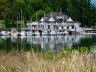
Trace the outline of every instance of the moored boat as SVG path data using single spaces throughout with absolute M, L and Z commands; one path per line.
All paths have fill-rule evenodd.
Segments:
M 9 36 L 10 35 L 10 31 L 1 31 L 0 35 L 5 36 Z
M 20 34 L 21 36 L 25 36 L 26 35 L 26 31 L 21 31 Z
M 89 34 L 91 34 L 95 35 L 96 33 L 96 29 L 89 28 L 85 28 L 85 32 L 81 33 L 87 35 Z
M 11 36 L 16 37 L 18 36 L 18 30 L 17 32 L 16 28 L 13 28 L 11 31 Z

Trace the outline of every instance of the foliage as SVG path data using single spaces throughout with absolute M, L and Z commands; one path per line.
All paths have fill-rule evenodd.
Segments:
M 3 28 L 4 26 L 4 21 L 2 20 L 0 20 L 0 28 Z
M 65 48 L 61 50 L 60 55 L 65 56 L 70 54 L 74 54 L 74 53 L 79 51 L 81 53 L 87 53 L 88 52 L 88 48 L 86 47 L 81 47 L 78 49 L 73 49 L 75 48 L 68 49 L 70 48 Z
M 32 20 L 35 21 L 37 19 L 38 20 L 43 16 L 44 12 L 47 13 L 51 11 L 58 11 L 62 10 L 62 12 L 63 12 L 69 16 L 70 16 L 76 21 L 80 21 L 82 24 L 82 26 L 95 26 L 96 24 L 96 8 L 95 6 L 91 4 L 91 0 L 11 0 L 13 1 L 9 0 L 0 0 L 0 19 L 3 20 L 8 21 L 5 23 L 9 26 L 10 26 L 14 25 L 15 27 L 17 17 L 19 17 L 19 20 L 21 20 L 20 15 L 21 17 L 21 10 L 22 10 L 24 19 L 25 23 L 28 21 Z

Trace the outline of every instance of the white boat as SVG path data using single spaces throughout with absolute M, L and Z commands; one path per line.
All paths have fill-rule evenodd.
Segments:
M 1 35 L 4 36 L 9 36 L 10 34 L 10 32 L 8 31 L 1 31 Z
M 51 35 L 55 35 L 57 33 L 55 31 L 51 31 L 50 33 Z
M 7 36 L 10 36 L 11 34 L 11 32 L 9 31 L 7 31 Z
M 18 36 L 18 33 L 16 29 L 14 27 L 11 31 L 11 36 L 16 37 Z
M 40 36 L 40 32 L 38 31 L 36 31 L 35 34 L 36 36 Z
M 85 28 L 85 31 L 81 33 L 87 35 L 92 35 L 90 34 L 95 35 L 96 33 L 96 29 L 89 28 Z
M 31 30 L 26 28 L 23 30 L 25 31 L 27 36 L 32 36 L 33 35 Z
M 26 32 L 27 36 L 32 36 L 32 32 L 30 31 L 28 31 Z
M 26 32 L 25 31 L 21 31 L 20 34 L 21 36 L 25 36 L 26 34 Z

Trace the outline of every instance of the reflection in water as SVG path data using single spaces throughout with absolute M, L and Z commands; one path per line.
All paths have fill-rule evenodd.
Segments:
M 61 35 L 57 36 L 23 36 L 16 38 L 18 37 L 13 37 L 1 36 L 0 39 L 0 49 L 2 50 L 6 50 L 4 49 L 9 50 L 7 49 L 11 50 L 15 49 L 18 50 L 22 50 L 22 49 L 26 50 L 30 50 L 31 48 L 38 49 L 36 48 L 40 49 L 49 48 L 52 50 L 56 50 L 57 51 L 63 48 L 71 48 L 85 46 L 86 47 L 95 46 L 96 42 L 96 37 L 91 35 L 75 35 L 67 36 L 69 35 L 63 36 L 59 36 Z

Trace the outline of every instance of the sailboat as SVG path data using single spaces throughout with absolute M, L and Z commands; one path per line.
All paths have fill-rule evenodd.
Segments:
M 18 32 L 17 32 L 16 28 L 12 28 L 11 33 L 12 38 L 13 37 L 17 37 L 18 36 Z
M 41 20 L 43 24 L 43 29 L 42 36 L 49 34 L 48 33 L 46 29 L 45 28 L 45 13 L 44 11 L 44 16 Z
M 11 37 L 13 37 L 17 38 L 18 34 L 18 32 L 16 28 L 12 28 L 11 31 Z M 18 26 L 18 16 L 17 19 L 16 23 Z
M 28 29 L 30 28 L 26 29 L 26 35 L 28 36 L 32 36 L 33 34 L 32 33 L 32 29 Z M 32 23 L 32 18 L 31 21 Z
M 21 11 L 21 30 L 20 35 L 22 36 L 26 36 L 26 32 L 25 29 L 22 28 L 22 23 L 23 25 L 22 18 L 23 20 L 22 13 L 22 9 Z
M 27 36 L 32 36 L 32 31 L 31 30 L 27 30 L 26 32 Z

